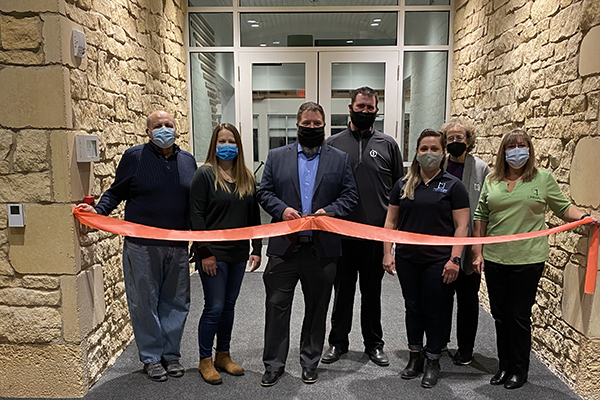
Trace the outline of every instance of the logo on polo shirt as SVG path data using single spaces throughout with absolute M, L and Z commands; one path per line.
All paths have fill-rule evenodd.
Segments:
M 433 189 L 434 192 L 447 193 L 448 190 L 445 188 L 446 184 L 445 182 L 439 182 L 437 187 Z
M 528 199 L 538 200 L 542 200 L 541 199 L 539 195 L 539 189 L 537 188 L 532 188 L 531 195 L 527 196 Z
M 371 150 L 369 154 L 370 154 L 370 156 L 374 158 L 377 157 L 378 154 L 376 150 L 372 149 L 374 150 Z

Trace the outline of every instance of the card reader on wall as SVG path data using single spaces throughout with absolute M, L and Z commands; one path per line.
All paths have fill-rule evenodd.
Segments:
M 8 210 L 8 227 L 25 227 L 24 209 L 22 204 L 7 204 Z
M 98 136 L 94 135 L 76 135 L 76 148 L 77 162 L 99 162 L 99 153 Z

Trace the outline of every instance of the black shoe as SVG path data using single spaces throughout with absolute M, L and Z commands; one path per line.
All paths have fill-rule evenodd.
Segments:
M 470 365 L 473 360 L 473 352 L 471 351 L 461 351 L 459 348 L 452 358 L 455 365 Z
M 421 382 L 421 386 L 425 388 L 433 388 L 437 383 L 439 378 L 440 366 L 438 359 L 432 359 L 428 358 L 424 370 L 424 374 Z
M 162 382 L 168 379 L 167 371 L 163 367 L 161 364 L 161 361 L 154 361 L 156 362 L 151 362 L 144 365 L 144 370 L 147 374 L 150 379 L 157 382 Z
M 326 364 L 333 363 L 339 360 L 341 356 L 349 351 L 346 349 L 344 350 L 339 347 L 340 346 L 331 345 L 327 351 L 322 355 L 321 362 L 325 363 Z
M 178 378 L 183 376 L 185 372 L 185 369 L 177 358 L 176 360 L 164 361 L 163 359 L 163 366 L 169 376 L 173 377 Z
M 303 382 L 307 384 L 311 384 L 316 382 L 318 378 L 317 368 L 316 367 L 314 368 L 302 367 L 302 375 L 301 377 Z
M 425 359 L 421 351 L 415 352 L 417 351 L 411 351 L 409 361 L 405 369 L 401 371 L 401 378 L 406 379 L 411 379 L 416 378 L 419 374 L 423 372 Z
M 389 366 L 389 360 L 382 347 L 377 347 L 369 351 L 365 351 L 365 353 L 369 355 L 370 360 L 376 364 L 383 367 L 388 366 Z
M 272 386 L 278 383 L 280 376 L 283 374 L 284 370 L 280 369 L 275 371 L 271 371 L 267 370 L 263 375 L 261 380 L 261 384 L 263 387 L 267 387 Z
M 527 380 L 527 374 L 523 374 L 517 375 L 518 374 L 513 374 L 508 378 L 504 384 L 504 388 L 509 389 L 516 389 L 522 387 Z
M 490 384 L 493 385 L 502 385 L 506 382 L 510 375 L 511 374 L 507 371 L 502 370 L 498 370 L 496 374 L 490 379 Z

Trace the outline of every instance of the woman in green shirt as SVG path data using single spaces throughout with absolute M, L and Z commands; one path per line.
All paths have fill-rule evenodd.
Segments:
M 549 251 L 547 236 L 520 241 L 484 245 L 473 246 L 473 268 L 481 273 L 485 262 L 485 271 L 491 310 L 496 327 L 499 370 L 490 380 L 491 385 L 503 385 L 508 389 L 520 388 L 527 380 L 531 342 L 531 311 L 535 300 L 537 288 Z M 565 199 L 556 181 L 549 171 L 535 167 L 535 153 L 530 137 L 524 130 L 514 130 L 502 138 L 494 169 L 485 180 L 474 217 L 474 236 L 497 236 L 542 230 L 546 228 L 545 211 L 548 205 L 555 215 L 568 222 L 589 216 Z M 600 218 L 593 216 L 597 223 Z

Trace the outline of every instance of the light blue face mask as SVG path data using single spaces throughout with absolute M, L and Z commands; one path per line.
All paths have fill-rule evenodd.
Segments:
M 525 147 L 521 148 L 517 148 L 506 150 L 505 155 L 505 160 L 511 167 L 515 169 L 519 169 L 524 166 L 527 162 L 529 158 L 529 148 Z
M 175 138 L 175 132 L 174 128 L 169 128 L 163 125 L 163 127 L 155 129 L 152 132 L 153 141 L 157 146 L 161 148 L 166 149 L 170 147 L 174 144 Z
M 222 160 L 225 161 L 230 161 L 234 159 L 238 154 L 238 149 L 236 144 L 232 144 L 227 143 L 223 144 L 218 144 L 216 147 L 216 156 Z

